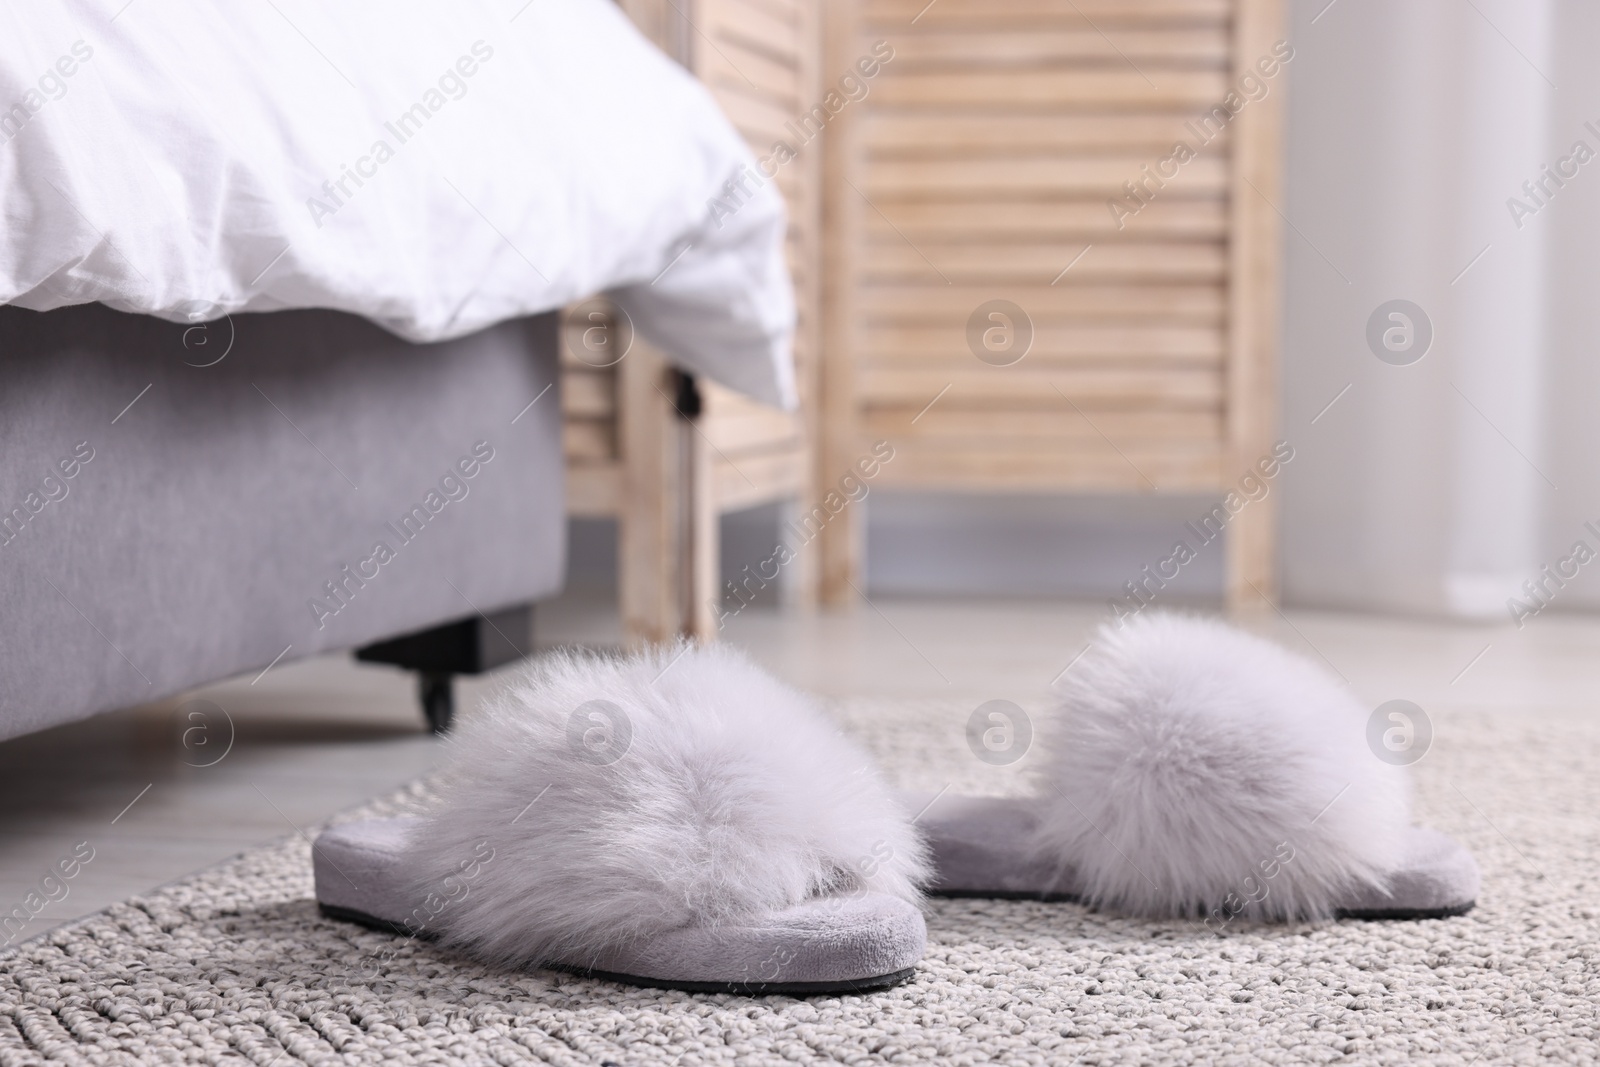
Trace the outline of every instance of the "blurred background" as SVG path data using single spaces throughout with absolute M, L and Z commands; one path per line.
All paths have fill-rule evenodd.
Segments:
M 1283 5 L 1186 2 L 1109 5 L 876 2 L 824 6 L 818 103 L 832 90 L 847 103 L 781 175 L 797 218 L 794 262 L 803 293 L 817 269 L 839 273 L 814 293 L 817 324 L 801 323 L 817 475 L 799 499 L 811 506 L 851 448 L 888 438 L 898 453 L 841 522 L 850 579 L 867 593 L 1124 599 L 1147 565 L 1168 558 L 1186 530 L 1278 440 L 1294 449 L 1266 498 L 1244 510 L 1234 570 L 1287 605 L 1512 622 L 1529 608 L 1593 609 L 1600 585 L 1571 566 L 1559 589 L 1539 573 L 1600 539 L 1583 525 L 1600 514 L 1592 440 L 1593 228 L 1600 192 L 1586 163 L 1600 147 L 1587 42 L 1596 14 L 1581 4 L 1308 2 Z M 807 114 L 803 91 L 774 104 L 772 130 L 758 129 L 741 63 L 763 62 L 735 24 L 724 36 L 687 34 L 712 85 L 757 150 L 787 135 L 778 113 Z M 773 502 L 722 514 L 722 582 L 769 557 L 792 508 Z M 1228 550 L 1210 544 L 1160 591 L 1171 602 L 1220 606 L 1228 597 Z M 572 580 L 597 589 L 615 585 L 614 524 L 580 518 L 574 525 Z M 1026 352 L 974 353 L 967 323 L 993 300 L 1010 302 Z M 854 98 L 838 82 L 880 41 L 894 52 Z M 1417 333 L 1407 352 L 1382 347 L 1395 300 Z M 822 201 L 821 239 L 807 245 L 811 181 Z M 822 328 L 834 345 L 816 360 L 806 329 Z M 728 434 L 721 459 L 759 454 Z M 1234 93 L 1244 106 L 1225 124 L 1213 114 Z M 1275 71 L 1239 86 L 1263 56 Z M 1167 168 L 1178 141 L 1196 158 Z

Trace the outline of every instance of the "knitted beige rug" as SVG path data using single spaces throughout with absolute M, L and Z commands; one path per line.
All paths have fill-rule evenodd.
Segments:
M 1424 922 L 1227 927 L 1220 935 L 1189 924 L 1122 920 L 1063 904 L 935 900 L 928 906 L 929 952 L 910 985 L 868 996 L 800 1000 L 663 993 L 556 974 L 491 970 L 438 949 L 320 918 L 313 901 L 308 846 L 299 837 L 250 851 L 216 868 L 49 933 L 0 957 L 0 1067 L 34 1063 L 252 1063 L 265 1067 L 344 1063 L 757 1064 L 787 1062 L 1005 1064 L 1593 1063 L 1600 1052 L 1600 721 L 1436 716 L 1434 748 L 1416 767 L 1421 816 L 1472 846 L 1486 874 L 1480 906 L 1466 917 Z M 969 707 L 852 702 L 837 708 L 848 728 L 876 751 L 903 787 L 1020 789 L 1021 776 L 977 762 L 962 740 Z M 367 807 L 386 811 L 414 801 L 415 792 Z

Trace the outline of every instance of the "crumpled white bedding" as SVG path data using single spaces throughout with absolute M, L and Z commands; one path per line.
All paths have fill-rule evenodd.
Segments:
M 784 209 L 773 184 L 763 184 L 731 216 L 714 219 L 707 206 L 752 158 L 704 88 L 642 37 L 610 0 L 453 0 L 449 3 L 316 3 L 311 0 L 43 0 L 0 7 L 0 301 L 39 310 L 95 301 L 176 321 L 199 321 L 234 312 L 319 307 L 358 313 L 413 341 L 439 340 L 610 290 L 641 330 L 683 366 L 769 403 L 793 404 L 793 298 L 783 254 Z

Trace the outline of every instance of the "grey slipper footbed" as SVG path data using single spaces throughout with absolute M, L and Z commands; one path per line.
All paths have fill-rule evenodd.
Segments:
M 866 892 L 818 898 L 741 924 L 679 928 L 642 942 L 614 947 L 590 959 L 544 961 L 547 968 L 639 985 L 703 992 L 799 995 L 842 994 L 885 988 L 907 980 L 925 951 L 926 931 L 922 915 L 913 904 L 886 894 Z M 405 845 L 421 820 L 400 818 L 346 823 L 323 831 L 313 845 L 316 896 L 324 915 L 410 936 L 433 937 L 429 908 L 449 905 L 410 898 L 403 862 Z
M 1031 797 L 974 797 L 907 793 L 903 800 L 911 811 L 925 811 L 918 821 L 929 839 L 938 881 L 927 890 L 934 895 L 1077 901 L 1080 896 L 1071 870 L 1035 856 L 1029 841 L 1037 823 Z M 1409 832 L 1406 860 L 1391 876 L 1388 893 L 1369 887 L 1358 888 L 1338 910 L 1339 917 L 1366 919 L 1404 919 L 1437 918 L 1464 914 L 1474 905 L 1480 886 L 1480 871 L 1469 850 L 1451 838 L 1434 830 L 1413 827 Z

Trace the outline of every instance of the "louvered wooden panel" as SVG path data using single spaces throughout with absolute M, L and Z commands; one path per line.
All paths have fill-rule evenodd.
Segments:
M 1076 246 L 1116 238 L 1132 242 L 1140 236 L 1117 228 L 1103 200 L 1084 199 L 1055 201 L 1034 198 L 1002 201 L 990 200 L 963 203 L 957 211 L 944 201 L 897 203 L 892 224 L 885 215 L 867 212 L 864 233 L 877 242 L 893 237 L 919 247 L 931 240 L 990 240 L 1031 241 L 1055 248 L 1076 240 Z M 1227 232 L 1226 203 L 1219 199 L 1157 201 L 1140 213 L 1141 230 L 1173 239 L 1223 240 Z
M 1128 326 L 1145 324 L 1212 325 L 1220 339 L 1228 307 L 1219 285 L 1149 285 L 1061 284 L 1053 287 L 1045 280 L 1026 286 L 1011 284 L 1000 290 L 993 286 L 891 282 L 876 279 L 859 294 L 873 314 L 862 317 L 861 327 L 938 324 L 963 332 L 972 310 L 991 298 L 1004 297 L 1027 309 L 1037 329 L 1041 322 Z M 857 357 L 866 364 L 875 357 L 865 350 Z
M 1076 491 L 1215 490 L 1228 483 L 1270 446 L 1274 288 L 1277 265 L 1277 117 L 1284 75 L 1228 123 L 1206 119 L 1283 32 L 1277 0 L 825 0 L 829 12 L 827 70 L 844 69 L 883 41 L 895 50 L 863 101 L 850 103 L 829 133 L 826 337 L 823 468 L 840 465 L 876 438 L 893 441 L 897 456 L 880 474 L 881 483 L 932 489 Z M 1270 509 L 1259 509 L 1229 535 L 1231 601 L 1272 589 Z M 1002 367 L 973 353 L 968 324 L 982 304 L 1005 300 L 1023 309 L 1033 340 L 1025 356 Z M 860 534 L 847 519 L 824 538 L 824 596 L 848 600 L 860 570 Z M 1108 207 L 1170 156 L 1179 140 L 1198 150 L 1135 214 L 1119 217 Z
M 1091 114 L 1064 112 L 1060 113 L 990 114 L 976 115 L 961 113 L 930 115 L 908 113 L 897 116 L 896 121 L 875 131 L 875 145 L 882 151 L 891 151 L 903 158 L 934 158 L 960 156 L 979 151 L 1035 152 L 1045 154 L 1063 151 L 1104 152 L 1165 153 L 1184 130 L 1183 124 L 1190 116 L 1141 113 Z M 1213 144 L 1224 148 L 1227 136 L 1225 130 Z
M 954 371 L 939 367 L 909 370 L 868 366 L 859 376 L 863 395 L 869 398 L 867 414 L 880 407 L 905 407 L 915 411 L 934 403 L 948 410 L 1060 407 L 1062 402 L 1079 404 L 1092 413 L 1100 409 L 1191 410 L 1197 407 L 1220 407 L 1225 396 L 1222 375 L 1212 368 L 1115 366 L 1083 368 L 1036 365 L 1010 367 L 1011 374 L 989 374 L 987 369 Z M 931 407 L 927 418 L 936 420 Z
M 915 64 L 955 61 L 971 71 L 1081 62 L 1099 63 L 1107 57 L 1107 38 L 1080 19 L 1074 19 L 1071 24 L 1021 30 L 1009 27 L 987 33 L 981 50 L 974 50 L 966 29 L 942 26 L 932 19 L 924 32 L 900 39 L 896 46 L 897 60 L 908 60 Z M 1168 68 L 1226 73 L 1230 67 L 1231 45 L 1225 26 L 1213 22 L 1195 25 L 1119 27 L 1114 45 L 1130 64 L 1153 63 Z
M 1102 29 L 1170 28 L 1225 25 L 1233 12 L 1234 0 L 955 0 L 939 0 L 931 5 L 924 0 L 866 0 L 862 5 L 863 23 L 901 31 L 908 27 L 936 25 L 965 32 L 1035 31 L 1061 25 L 1051 21 L 1071 14 L 1076 20 L 1066 25 Z
M 1061 398 L 1055 405 L 1032 410 L 947 410 L 934 417 L 932 410 L 919 419 L 917 410 L 906 408 L 879 408 L 864 423 L 869 436 L 907 442 L 922 439 L 961 441 L 1005 440 L 1013 444 L 1061 442 L 1096 443 L 1104 439 L 1139 439 L 1155 442 L 1206 440 L 1222 433 L 1221 412 L 1203 409 L 1157 413 L 1141 410 L 1098 410 L 1091 419 L 1075 411 Z
M 1104 199 L 1119 193 L 1122 182 L 1141 177 L 1140 164 L 1152 162 L 1130 154 L 1125 156 L 1094 156 L 993 159 L 898 159 L 880 156 L 868 167 L 862 189 L 874 203 L 893 204 L 900 201 L 929 201 L 937 203 L 993 202 L 998 198 L 1050 201 L 1088 199 L 1105 211 Z M 1228 171 L 1225 160 L 1199 159 L 1187 166 L 1169 186 L 1185 199 L 1220 198 L 1226 193 Z M 881 205 L 884 219 L 892 223 L 894 214 Z
M 1196 446 L 1159 450 L 1149 445 L 1124 445 L 1116 448 L 1104 443 L 1087 442 L 1052 448 L 1035 442 L 1007 449 L 991 443 L 979 450 L 956 441 L 942 441 L 929 448 L 916 448 L 894 459 L 896 486 L 939 490 L 956 485 L 981 485 L 986 491 L 1035 490 L 1041 485 L 1058 486 L 1068 482 L 1078 491 L 1125 491 L 1132 482 L 1149 489 L 1195 489 L 1215 487 L 1221 475 L 1221 450 Z
M 1036 361 L 1075 366 L 1093 363 L 1134 364 L 1221 364 L 1225 355 L 1216 330 L 1205 326 L 1179 325 L 1144 326 L 1136 325 L 1106 326 L 1091 322 L 1057 328 L 1048 323 L 1036 324 L 1037 352 L 1027 357 Z M 947 364 L 953 369 L 968 369 L 972 356 L 965 343 L 964 332 L 936 322 L 919 324 L 885 324 L 863 332 L 863 343 L 875 353 L 875 364 L 883 366 Z
M 1229 92 L 1233 55 L 1231 4 L 1222 0 L 1122 0 L 1071 4 L 1034 0 L 867 0 L 859 5 L 859 50 L 890 40 L 895 51 L 857 115 L 857 187 L 865 198 L 856 255 L 855 384 L 864 430 L 895 441 L 898 455 L 882 474 L 888 482 L 934 487 L 1088 489 L 1194 488 L 1217 484 L 1226 444 L 1230 157 L 1226 136 L 1213 140 L 1127 227 L 1119 229 L 1105 203 L 1169 152 L 1189 121 Z M 969 348 L 967 320 L 982 303 L 999 298 L 1021 306 L 1032 324 L 1033 344 L 1020 363 L 992 367 Z

